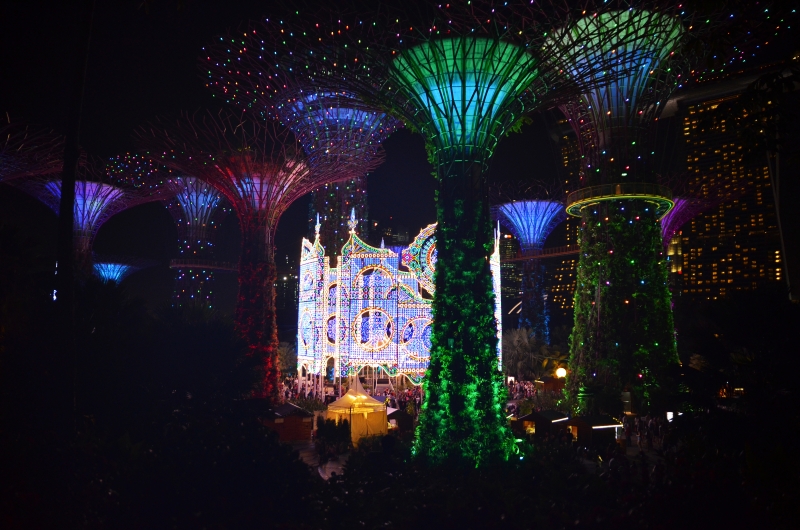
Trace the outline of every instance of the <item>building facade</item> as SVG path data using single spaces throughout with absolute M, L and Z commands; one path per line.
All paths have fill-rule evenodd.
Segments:
M 350 222 L 349 238 L 342 247 L 337 267 L 330 267 L 330 257 L 321 244 L 319 222 L 314 243 L 304 238 L 301 253 L 298 319 L 298 369 L 314 375 L 328 373 L 331 368 L 336 377 L 347 377 L 359 374 L 367 366 L 394 378 L 404 376 L 413 384 L 420 384 L 428 366 L 431 346 L 432 298 L 435 294 L 434 275 L 436 264 L 435 224 L 428 226 L 419 233 L 409 246 L 400 252 L 387 248 L 372 247 L 359 238 L 355 231 L 357 223 L 353 217 Z M 500 256 L 496 238 L 495 250 L 490 261 L 496 295 L 500 289 Z M 496 296 L 495 314 L 498 324 L 498 368 L 501 361 L 500 299 Z
M 674 238 L 668 249 L 672 262 L 670 270 L 682 280 L 678 283 L 683 294 L 708 299 L 723 297 L 734 291 L 755 289 L 766 284 L 775 284 L 783 281 L 781 249 L 773 194 L 766 159 L 761 163 L 745 159 L 745 147 L 737 136 L 738 121 L 748 119 L 746 115 L 736 117 L 727 112 L 727 103 L 738 95 L 685 104 L 682 115 L 683 135 L 686 151 L 686 169 L 694 181 L 711 183 L 730 198 L 710 211 L 699 215 L 685 225 L 679 237 Z

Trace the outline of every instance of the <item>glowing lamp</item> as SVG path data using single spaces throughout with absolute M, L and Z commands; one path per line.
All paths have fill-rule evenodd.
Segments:
M 563 368 L 558 368 L 556 371 L 556 376 L 559 378 L 564 378 L 567 374 L 566 370 Z

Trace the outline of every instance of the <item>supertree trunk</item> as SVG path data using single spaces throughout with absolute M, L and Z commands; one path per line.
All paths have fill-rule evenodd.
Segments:
M 528 260 L 523 263 L 521 294 L 521 306 L 519 322 L 519 327 L 530 329 L 536 339 L 545 343 L 550 344 L 549 325 L 549 311 L 545 297 L 545 267 L 539 260 Z
M 235 313 L 237 330 L 247 345 L 247 356 L 252 362 L 253 372 L 252 397 L 274 399 L 277 395 L 277 356 L 278 342 L 274 285 L 277 279 L 276 267 L 273 250 L 263 230 L 243 226 L 241 254 L 239 269 L 239 289 Z
M 433 333 L 430 365 L 426 374 L 425 397 L 415 448 L 419 455 L 434 460 L 460 456 L 476 462 L 484 462 L 507 455 L 512 442 L 504 414 L 505 389 L 502 374 L 497 368 L 497 339 L 494 318 L 494 297 L 488 259 L 493 250 L 492 228 L 482 161 L 440 165 L 437 199 L 437 242 L 438 262 L 447 265 L 436 268 L 436 295 L 433 302 Z
M 620 413 L 620 393 L 627 389 L 646 407 L 655 405 L 663 393 L 669 391 L 668 367 L 677 364 L 677 357 L 666 265 L 660 229 L 652 204 L 639 200 L 617 200 L 583 208 L 580 238 L 580 252 L 575 295 L 574 325 L 570 348 L 570 366 L 574 367 L 566 385 L 570 398 L 577 398 L 578 409 L 582 412 Z

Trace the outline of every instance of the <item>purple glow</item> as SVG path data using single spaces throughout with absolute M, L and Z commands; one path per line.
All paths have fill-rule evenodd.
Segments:
M 519 240 L 522 251 L 532 251 L 541 249 L 547 237 L 552 231 L 566 216 L 564 205 L 557 201 L 532 200 L 528 201 L 515 201 L 501 205 L 496 208 L 501 222 Z
M 713 206 L 713 202 L 706 200 L 696 198 L 674 197 L 674 206 L 660 221 L 661 225 L 662 241 L 664 247 L 668 246 L 670 241 L 684 224 L 696 216 Z
M 122 197 L 125 192 L 113 185 L 90 181 L 76 181 L 75 186 L 74 219 L 74 226 L 76 230 L 87 231 L 95 231 L 105 220 L 108 207 Z M 45 184 L 46 190 L 58 201 L 61 196 L 61 181 L 50 181 Z

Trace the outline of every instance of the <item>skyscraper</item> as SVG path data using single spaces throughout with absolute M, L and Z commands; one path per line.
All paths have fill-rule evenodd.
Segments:
M 727 112 L 725 104 L 740 96 L 733 95 L 697 101 L 688 101 L 682 105 L 683 138 L 686 144 L 687 168 L 693 179 L 705 179 L 712 183 L 717 179 L 726 179 L 723 190 L 734 198 L 695 218 L 684 227 L 679 241 L 672 240 L 667 254 L 682 255 L 682 267 L 671 266 L 682 278 L 682 290 L 684 294 L 710 299 L 726 296 L 733 291 L 755 289 L 764 285 L 783 281 L 781 249 L 772 190 L 765 158 L 763 163 L 744 159 L 745 147 L 737 136 L 737 122 L 748 119 L 747 115 L 733 116 Z

